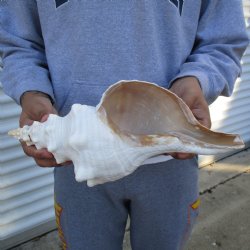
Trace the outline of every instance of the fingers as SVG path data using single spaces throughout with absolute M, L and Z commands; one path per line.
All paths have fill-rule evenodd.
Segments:
M 24 152 L 27 156 L 32 157 L 33 157 L 37 165 L 41 166 L 42 167 L 53 167 L 57 165 L 56 160 L 55 160 L 53 155 L 46 150 L 44 149 L 38 150 L 34 147 L 36 146 L 27 146 L 26 143 L 22 142 L 21 142 L 23 149 Z
M 21 144 L 26 155 L 28 155 L 28 156 L 40 159 L 52 159 L 54 158 L 53 154 L 49 152 L 45 149 L 43 149 L 37 150 L 35 146 L 27 146 L 25 142 L 21 142 Z
M 19 126 L 22 127 L 25 125 L 30 125 L 28 126 L 32 125 L 32 124 L 34 121 L 28 117 L 26 113 L 22 111 L 20 117 L 19 122 Z
M 197 107 L 192 109 L 191 110 L 197 120 L 204 126 L 208 128 L 211 128 L 211 120 L 209 110 L 207 105 L 205 104 L 202 105 L 202 104 Z
M 67 161 L 67 162 L 61 164 L 57 164 L 55 159 L 53 160 L 40 159 L 36 159 L 34 158 L 35 161 L 38 166 L 43 167 L 57 167 L 68 166 L 72 164 L 72 162 L 71 161 Z
M 48 167 L 65 166 L 70 164 L 73 162 L 66 162 L 62 164 L 57 164 L 57 163 L 52 153 L 49 152 L 45 149 L 36 150 L 35 146 L 27 146 L 25 142 L 21 142 L 22 147 L 24 152 L 27 156 L 33 157 L 37 165 L 41 167 Z
M 195 155 L 196 154 L 186 153 L 170 153 L 171 156 L 176 159 L 183 160 L 190 159 L 194 157 Z
M 178 96 L 185 102 L 192 112 L 195 118 L 203 125 L 208 128 L 211 128 L 211 122 L 209 110 L 208 105 L 204 96 L 198 80 L 197 78 L 189 76 L 191 77 L 184 77 L 176 80 L 173 84 L 170 90 Z M 195 155 L 194 154 L 178 153 L 171 153 L 171 156 L 177 159 L 189 159 L 194 157 Z
M 52 104 L 50 99 L 47 94 L 45 94 L 41 92 L 33 91 L 29 91 L 31 92 L 26 92 L 22 95 L 21 100 L 21 104 L 23 113 L 25 113 L 28 118 L 35 121 L 41 121 L 44 115 L 49 114 L 57 114 L 57 112 Z
M 73 162 L 69 161 L 59 164 L 57 164 L 55 159 L 51 160 L 41 159 L 36 159 L 34 158 L 35 161 L 38 166 L 43 167 L 58 167 L 69 166 L 73 164 L 71 163 Z
M 56 162 L 55 160 L 47 160 L 34 158 L 35 161 L 38 166 L 47 168 L 50 167 L 54 167 L 59 166 Z
M 49 115 L 50 114 L 46 114 L 43 116 L 42 117 L 40 122 L 44 122 L 48 119 Z
M 187 94 L 182 97 L 185 102 L 188 106 L 197 120 L 203 125 L 206 127 L 210 128 L 211 126 L 211 121 L 210 114 L 207 102 L 202 94 L 196 95 Z
M 53 154 L 44 149 L 37 150 L 35 146 L 27 146 L 25 142 L 21 142 L 22 147 L 25 154 L 30 157 L 33 157 L 37 165 L 43 167 L 53 167 L 58 166 L 54 157 Z M 22 127 L 25 125 L 31 125 L 33 122 L 23 111 L 20 117 L 20 127 Z M 44 117 L 43 115 L 41 122 L 47 121 L 48 115 L 45 115 Z
M 25 125 L 30 125 L 28 126 L 32 125 L 32 123 L 36 120 L 41 122 L 45 122 L 48 118 L 50 113 L 46 113 L 46 111 L 41 117 L 41 119 L 37 120 L 39 119 L 34 119 L 34 116 L 31 116 L 23 110 L 22 110 L 19 121 L 19 126 L 22 127 Z M 55 113 L 53 110 L 53 114 Z
M 47 94 L 41 92 L 35 91 L 28 91 L 23 94 L 21 98 L 21 102 L 22 110 L 19 122 L 21 128 L 25 125 L 31 125 L 35 121 L 45 122 L 48 118 L 50 114 L 57 114 L 57 112 L 52 104 L 51 100 Z M 38 166 L 46 167 L 50 167 L 59 166 L 62 164 L 57 164 L 55 159 L 53 155 L 45 149 L 37 150 L 35 146 L 27 146 L 25 142 L 21 142 L 24 153 L 29 156 L 34 158 Z

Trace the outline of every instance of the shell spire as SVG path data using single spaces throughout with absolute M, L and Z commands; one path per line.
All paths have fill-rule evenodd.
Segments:
M 29 146 L 34 145 L 34 144 L 30 136 L 31 134 L 32 128 L 32 124 L 31 126 L 25 125 L 24 127 L 15 129 L 14 130 L 10 130 L 8 133 L 8 135 L 13 137 L 19 140 L 24 142 Z
M 8 135 L 13 137 L 19 140 L 21 139 L 21 128 L 16 128 L 18 129 L 10 130 L 8 133 Z

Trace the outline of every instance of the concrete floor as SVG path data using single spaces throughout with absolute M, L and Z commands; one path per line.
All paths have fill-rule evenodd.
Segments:
M 215 249 L 226 250 L 250 250 L 250 149 L 248 149 L 218 162 L 200 169 L 200 186 L 201 202 L 200 215 L 186 250 L 211 250 Z M 56 230 L 43 236 L 11 249 L 14 250 L 56 250 L 61 249 Z M 124 250 L 130 250 L 129 235 L 129 231 L 127 231 L 124 240 Z

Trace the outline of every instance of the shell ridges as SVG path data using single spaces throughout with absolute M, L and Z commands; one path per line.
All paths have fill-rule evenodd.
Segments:
M 230 150 L 243 148 L 244 144 L 239 135 L 226 134 L 211 131 L 203 126 L 197 121 L 188 107 L 181 99 L 171 92 L 153 83 L 135 80 L 128 81 L 124 80 L 110 86 L 104 93 L 99 104 L 95 107 L 84 105 L 74 104 L 69 114 L 64 117 L 60 117 L 56 115 L 50 115 L 45 123 L 35 122 L 30 126 L 10 131 L 9 135 L 24 141 L 29 145 L 33 144 L 38 148 L 46 148 L 53 153 L 58 164 L 67 161 L 72 161 L 75 169 L 75 177 L 77 181 L 87 181 L 89 186 L 92 186 L 121 178 L 133 172 L 149 158 L 170 152 L 187 152 L 197 154 L 213 154 L 225 152 Z

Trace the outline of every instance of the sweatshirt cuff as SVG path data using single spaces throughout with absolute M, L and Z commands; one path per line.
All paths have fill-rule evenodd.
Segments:
M 53 103 L 55 103 L 55 99 L 51 82 L 49 80 L 47 77 L 31 77 L 33 78 L 28 78 L 18 81 L 18 84 L 12 84 L 13 88 L 4 88 L 4 86 L 10 86 L 11 84 L 11 80 L 7 82 L 9 82 L 9 84 L 3 84 L 3 89 L 6 94 L 13 98 L 15 102 L 19 105 L 20 105 L 20 101 L 21 97 L 25 92 L 30 91 L 37 91 L 42 92 L 48 95 L 51 99 Z M 1 80 L 4 81 L 4 79 Z

